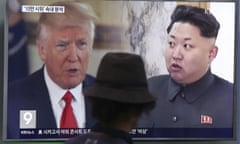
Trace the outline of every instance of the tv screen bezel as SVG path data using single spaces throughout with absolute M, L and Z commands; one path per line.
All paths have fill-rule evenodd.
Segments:
M 185 137 L 181 136 L 165 137 L 143 137 L 133 136 L 133 139 L 137 141 L 168 140 L 236 140 L 236 133 L 238 125 L 237 124 L 237 115 L 238 111 L 237 107 L 238 103 L 237 101 L 239 97 L 239 92 L 238 94 L 239 88 L 239 63 L 240 59 L 239 57 L 240 53 L 239 48 L 240 50 L 239 33 L 240 35 L 239 24 L 240 26 L 239 19 L 239 1 L 237 0 L 217 0 L 213 2 L 228 2 L 235 3 L 235 41 L 234 46 L 235 44 L 234 61 L 234 100 L 233 111 L 234 115 L 233 119 L 232 136 L 230 137 L 209 137 L 195 136 Z M 3 71 L 4 75 L 3 86 L 3 97 L 4 95 L 3 108 L 3 139 L 5 141 L 57 141 L 55 140 L 60 141 L 66 140 L 66 138 L 31 138 L 8 139 L 6 134 L 7 128 L 7 121 L 6 117 L 7 113 L 6 106 L 7 108 L 7 97 L 8 73 L 7 68 L 8 70 L 8 63 L 7 65 L 8 59 L 8 43 L 7 45 L 8 37 L 8 32 L 7 13 L 7 9 L 5 9 L 4 29 L 4 66 Z M 190 129 L 190 133 L 196 132 L 193 128 L 192 131 Z M 212 133 L 218 132 L 213 129 L 212 128 Z M 209 1 L 201 0 L 204 2 L 208 2 Z M 163 131 L 168 131 L 169 129 L 165 130 Z M 169 1 L 171 0 L 167 0 L 165 1 Z M 172 129 L 175 130 L 177 129 Z

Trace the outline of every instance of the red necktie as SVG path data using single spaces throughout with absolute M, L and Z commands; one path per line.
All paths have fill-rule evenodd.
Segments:
M 64 107 L 60 123 L 60 128 L 77 128 L 77 124 L 73 111 L 71 104 L 71 102 L 73 97 L 72 95 L 68 90 L 64 96 L 63 95 L 63 99 L 65 102 L 65 107 Z

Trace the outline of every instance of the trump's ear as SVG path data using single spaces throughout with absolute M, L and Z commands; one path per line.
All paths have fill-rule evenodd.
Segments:
M 46 58 L 46 52 L 47 54 L 46 49 L 45 43 L 41 40 L 37 40 L 36 43 L 38 50 L 39 55 L 42 61 L 45 62 Z

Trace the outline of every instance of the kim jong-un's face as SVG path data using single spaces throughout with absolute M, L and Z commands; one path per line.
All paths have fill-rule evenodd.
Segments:
M 166 56 L 165 54 L 167 68 L 171 77 L 177 82 L 183 84 L 183 85 L 192 83 L 200 79 L 206 73 L 209 68 L 211 63 L 216 56 L 218 49 L 215 45 L 215 38 L 208 38 L 201 36 L 199 28 L 189 23 L 179 22 L 173 23 L 173 25 L 168 35 L 168 46 L 166 50 Z

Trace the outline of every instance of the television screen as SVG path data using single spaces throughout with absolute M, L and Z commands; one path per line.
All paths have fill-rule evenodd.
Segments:
M 204 140 L 208 139 L 221 140 L 235 139 L 236 131 L 236 107 L 237 91 L 236 87 L 237 51 L 237 32 L 239 26 L 236 21 L 238 14 L 236 10 L 237 0 L 195 1 L 164 1 L 160 0 L 150 1 L 130 1 L 120 0 L 116 1 L 102 0 L 75 0 L 74 6 L 69 1 L 58 0 L 12 0 L 6 2 L 5 15 L 5 37 L 6 43 L 4 49 L 4 101 L 3 140 L 8 141 L 16 140 L 35 141 L 63 140 L 90 132 L 95 121 L 90 112 L 90 105 L 83 95 L 82 90 L 93 82 L 96 75 L 98 66 L 104 54 L 108 52 L 121 52 L 134 53 L 140 55 L 144 62 L 150 92 L 157 97 L 156 106 L 150 111 L 142 115 L 130 133 L 134 140 L 168 140 L 189 139 Z M 75 125 L 64 126 L 62 118 L 66 103 L 60 97 L 68 90 L 73 93 L 72 112 L 75 116 Z M 91 51 L 82 48 L 80 53 L 75 50 L 70 51 L 65 48 L 73 44 L 84 46 Z M 196 7 L 202 9 L 194 11 Z M 73 61 L 81 61 L 77 64 Z

